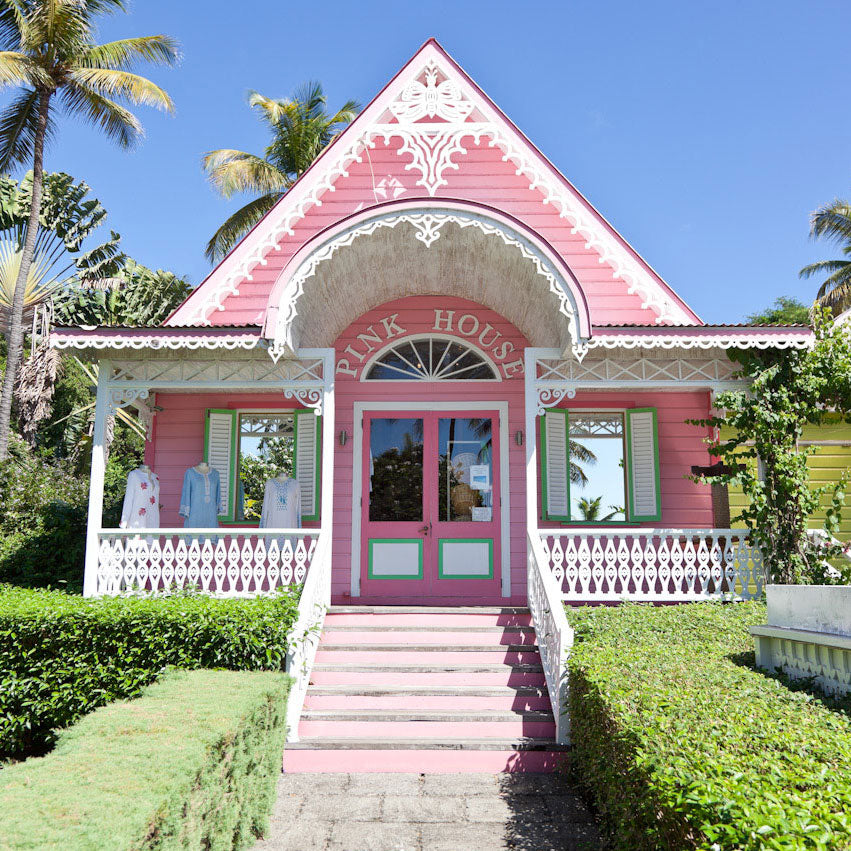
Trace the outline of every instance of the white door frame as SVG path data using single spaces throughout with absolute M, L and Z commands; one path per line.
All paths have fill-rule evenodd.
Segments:
M 508 441 L 508 401 L 480 401 L 438 402 L 425 400 L 418 402 L 383 402 L 363 401 L 354 403 L 352 501 L 352 530 L 351 597 L 360 597 L 362 488 L 363 454 L 363 414 L 368 411 L 497 411 L 499 416 L 500 511 L 501 596 L 509 598 L 511 594 L 510 556 L 510 505 Z

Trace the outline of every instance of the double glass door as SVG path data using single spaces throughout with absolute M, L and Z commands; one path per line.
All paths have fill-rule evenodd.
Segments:
M 497 412 L 476 412 L 476 417 L 462 412 L 386 412 L 365 414 L 362 510 L 361 594 L 370 597 L 494 597 L 499 595 L 500 527 L 498 444 L 499 425 Z

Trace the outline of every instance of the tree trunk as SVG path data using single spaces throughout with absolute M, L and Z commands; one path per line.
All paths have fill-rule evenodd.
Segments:
M 0 460 L 7 458 L 11 425 L 11 410 L 16 380 L 22 359 L 24 330 L 23 316 L 26 285 L 35 250 L 42 196 L 44 144 L 51 96 L 50 92 L 41 92 L 39 103 L 33 157 L 33 175 L 31 209 L 15 287 L 7 337 L 7 360 L 0 401 Z

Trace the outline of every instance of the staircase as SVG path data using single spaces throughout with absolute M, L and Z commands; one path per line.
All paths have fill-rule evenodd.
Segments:
M 553 769 L 563 748 L 554 743 L 555 726 L 529 610 L 525 608 L 473 608 L 338 606 L 330 608 L 320 641 L 298 731 L 300 741 L 288 743 L 284 758 L 284 772 L 547 772 Z

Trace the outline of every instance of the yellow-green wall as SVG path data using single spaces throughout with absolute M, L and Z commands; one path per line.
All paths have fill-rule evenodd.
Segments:
M 839 421 L 816 426 L 809 426 L 804 429 L 803 442 L 818 444 L 816 452 L 808 458 L 811 486 L 816 487 L 829 483 L 837 482 L 841 475 L 851 468 L 851 424 Z M 740 488 L 730 485 L 729 496 L 732 528 L 740 528 L 743 524 L 734 520 L 745 504 L 744 496 Z M 846 499 L 846 507 L 843 514 L 839 537 L 843 540 L 851 540 L 851 499 Z M 813 517 L 811 526 L 820 527 L 824 518 L 823 510 Z M 825 508 L 830 502 L 832 493 L 828 492 L 822 498 L 822 503 Z M 828 441 L 832 445 L 823 445 Z

